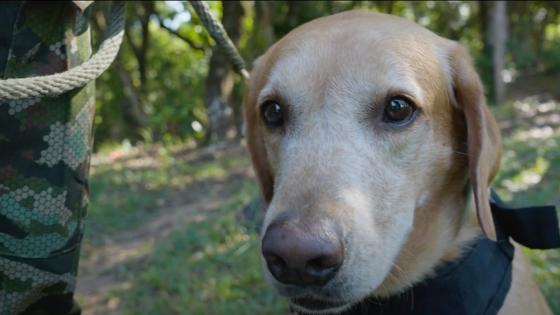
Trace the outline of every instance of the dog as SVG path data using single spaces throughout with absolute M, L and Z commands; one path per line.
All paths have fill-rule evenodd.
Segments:
M 276 43 L 256 61 L 245 96 L 245 111 L 247 144 L 267 208 L 262 231 L 262 258 L 265 277 L 280 294 L 288 298 L 294 311 L 313 314 L 338 314 L 369 298 L 384 298 L 396 295 L 431 277 L 438 266 L 460 260 L 475 240 L 484 237 L 495 240 L 496 234 L 488 196 L 489 186 L 500 165 L 500 135 L 495 121 L 485 102 L 484 91 L 467 50 L 458 43 L 441 37 L 414 23 L 400 17 L 365 11 L 348 11 L 314 20 L 295 29 Z M 527 258 L 518 250 L 514 258 L 511 286 L 498 314 L 551 314 L 546 302 L 532 278 Z

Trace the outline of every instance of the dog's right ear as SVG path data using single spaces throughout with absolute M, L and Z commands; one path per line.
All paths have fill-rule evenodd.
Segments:
M 454 46 L 449 56 L 452 75 L 452 94 L 455 105 L 463 112 L 467 127 L 467 138 L 469 173 L 469 178 L 472 188 L 479 223 L 483 231 L 489 239 L 496 240 L 496 233 L 488 197 L 489 186 L 499 167 L 500 157 L 500 135 L 496 122 L 486 104 L 483 88 L 480 79 L 473 66 L 470 56 L 466 50 L 458 44 L 454 43 Z
M 256 103 L 257 99 L 257 91 L 263 79 L 257 68 L 260 63 L 260 57 L 255 62 L 255 67 L 251 74 L 250 79 L 246 87 L 246 91 L 244 99 L 244 110 L 247 146 L 249 150 L 255 171 L 259 182 L 262 195 L 266 204 L 270 203 L 273 193 L 273 178 L 268 159 L 262 133 L 262 123 L 260 117 L 260 112 Z

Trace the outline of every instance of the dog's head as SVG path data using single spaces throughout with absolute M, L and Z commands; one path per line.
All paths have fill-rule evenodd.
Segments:
M 393 294 L 410 285 L 425 275 L 448 254 L 449 247 L 459 236 L 470 217 L 465 207 L 467 192 L 472 190 L 480 224 L 489 237 L 495 236 L 487 198 L 488 184 L 497 170 L 499 158 L 499 137 L 495 122 L 485 104 L 482 86 L 468 55 L 462 47 L 404 19 L 376 13 L 353 11 L 318 19 L 297 28 L 274 45 L 257 61 L 246 96 L 245 109 L 248 145 L 265 200 L 268 206 L 263 227 L 262 253 L 266 278 L 284 295 L 290 298 L 296 310 L 319 313 L 336 312 L 368 296 Z

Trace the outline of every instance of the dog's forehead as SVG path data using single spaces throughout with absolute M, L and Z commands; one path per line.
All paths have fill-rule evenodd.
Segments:
M 389 90 L 403 90 L 429 102 L 433 95 L 424 95 L 433 92 L 433 85 L 441 79 L 445 62 L 441 47 L 444 40 L 431 32 L 411 22 L 401 18 L 368 12 L 348 12 L 315 20 L 300 27 L 291 32 L 269 50 L 263 57 L 258 71 L 265 73 L 257 99 L 261 100 L 271 94 L 289 92 L 293 103 L 307 96 L 324 96 L 325 92 L 337 88 L 337 95 L 345 91 L 370 97 L 376 92 L 385 93 Z

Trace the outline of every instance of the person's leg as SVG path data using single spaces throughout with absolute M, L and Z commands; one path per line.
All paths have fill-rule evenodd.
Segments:
M 0 103 L 0 314 L 53 314 L 60 315 L 81 313 L 73 301 L 79 254 L 88 200 L 87 179 L 91 151 L 94 108 L 94 84 L 90 83 L 83 88 L 54 98 L 32 98 Z M 80 64 L 91 55 L 90 34 L 87 9 L 83 11 L 71 2 L 1 2 L 0 10 L 0 79 L 29 77 L 61 72 Z

